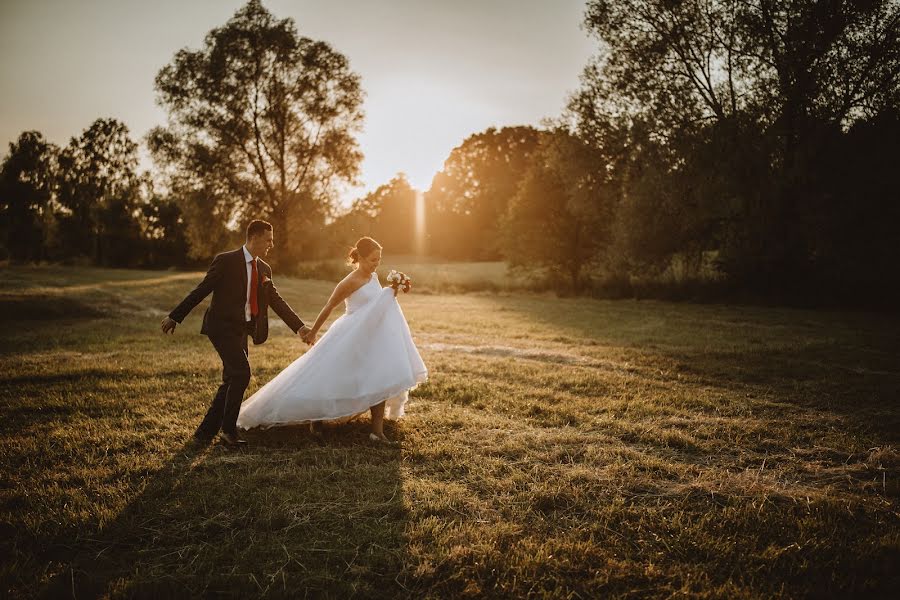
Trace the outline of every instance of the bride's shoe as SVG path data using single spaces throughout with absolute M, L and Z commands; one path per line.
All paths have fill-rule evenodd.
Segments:
M 387 437 L 383 436 L 379 436 L 374 433 L 369 433 L 369 439 L 370 441 L 389 446 L 396 446 L 397 443 L 388 439 Z

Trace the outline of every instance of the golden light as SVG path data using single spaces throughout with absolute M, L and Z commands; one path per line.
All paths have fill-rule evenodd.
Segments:
M 415 213 L 415 226 L 414 251 L 417 256 L 423 256 L 425 252 L 425 207 L 424 194 L 421 190 L 416 190 Z

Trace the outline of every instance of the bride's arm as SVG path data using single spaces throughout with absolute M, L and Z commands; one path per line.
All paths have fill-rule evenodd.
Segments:
M 308 335 L 314 338 L 335 307 L 337 306 L 353 293 L 360 286 L 352 277 L 348 276 L 337 285 L 333 291 L 329 299 L 321 310 Z

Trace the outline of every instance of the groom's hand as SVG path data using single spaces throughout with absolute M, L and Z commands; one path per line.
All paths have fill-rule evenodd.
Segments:
M 297 335 L 306 343 L 312 343 L 308 339 L 309 335 L 311 332 L 311 328 L 305 325 L 297 331 Z
M 163 334 L 174 333 L 177 324 L 178 323 L 169 317 L 165 317 L 162 321 L 161 326 Z

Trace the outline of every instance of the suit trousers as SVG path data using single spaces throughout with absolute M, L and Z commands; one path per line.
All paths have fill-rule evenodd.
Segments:
M 250 382 L 251 372 L 248 354 L 248 333 L 239 334 L 218 334 L 208 336 L 223 364 L 222 384 L 218 388 L 211 405 L 194 435 L 201 437 L 211 437 L 217 434 L 221 428 L 224 433 L 237 434 L 236 424 L 244 394 Z

